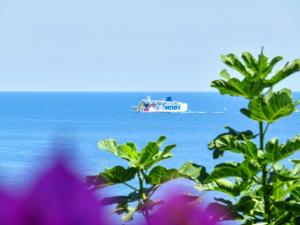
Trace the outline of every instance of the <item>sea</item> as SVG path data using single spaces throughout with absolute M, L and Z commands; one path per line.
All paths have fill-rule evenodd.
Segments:
M 190 161 L 206 167 L 209 172 L 218 163 L 225 161 L 241 161 L 241 156 L 234 154 L 226 153 L 222 159 L 214 160 L 211 153 L 208 149 L 208 143 L 219 134 L 225 132 L 224 126 L 229 126 L 240 131 L 251 129 L 254 133 L 258 132 L 258 124 L 240 113 L 240 108 L 247 107 L 247 101 L 239 97 L 224 96 L 216 92 L 182 93 L 141 93 L 124 93 L 120 92 L 112 93 L 41 93 L 1 92 L 0 97 L 0 185 L 11 189 L 30 183 L 49 163 L 56 155 L 67 154 L 72 165 L 82 177 L 98 174 L 105 169 L 119 164 L 124 166 L 128 164 L 113 155 L 98 148 L 97 143 L 104 139 L 115 139 L 118 143 L 135 142 L 140 150 L 149 141 L 153 141 L 162 135 L 167 137 L 166 144 L 177 144 L 173 152 L 174 156 L 160 164 L 169 168 L 178 168 L 186 162 Z M 132 111 L 132 107 L 149 95 L 154 99 L 161 99 L 170 96 L 174 99 L 188 103 L 190 110 L 186 113 L 140 113 Z M 285 118 L 270 126 L 267 138 L 277 137 L 283 142 L 300 133 L 300 113 L 296 112 L 289 117 Z M 294 93 L 295 99 L 300 99 L 300 93 Z M 294 157 L 299 159 L 300 155 L 296 153 Z

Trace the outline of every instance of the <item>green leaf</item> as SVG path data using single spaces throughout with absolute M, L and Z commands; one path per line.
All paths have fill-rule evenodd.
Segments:
M 296 135 L 293 139 L 288 140 L 285 145 L 279 145 L 279 143 L 278 139 L 273 139 L 269 141 L 266 145 L 266 152 L 267 152 L 266 156 L 273 164 L 282 160 L 285 159 L 293 154 L 297 151 L 300 150 L 300 135 Z
M 176 144 L 174 144 L 166 146 L 162 152 L 162 154 L 161 154 L 164 158 L 167 157 L 172 156 L 171 150 L 172 151 L 176 146 Z
M 295 201 L 300 202 L 300 187 L 297 187 L 293 189 L 290 193 L 291 195 Z
M 262 167 L 260 163 L 255 160 L 249 159 L 245 159 L 240 165 L 239 167 L 246 178 L 251 179 L 253 179 L 253 176 L 262 170 L 261 166 Z
M 255 59 L 252 55 L 251 53 L 247 52 L 243 52 L 242 57 L 243 60 L 248 69 L 251 71 L 252 75 L 256 73 L 256 71 L 258 71 L 257 63 Z
M 220 73 L 220 76 L 226 80 L 230 80 L 230 74 L 226 71 L 228 70 L 223 69 Z
M 235 130 L 230 127 L 227 126 L 224 128 L 228 129 L 228 132 L 219 135 L 207 145 L 209 150 L 213 150 L 213 158 L 218 158 L 223 155 L 224 151 L 232 151 L 232 152 L 245 154 L 246 157 L 254 158 L 258 157 L 256 145 L 248 139 L 252 139 L 256 136 L 249 130 L 241 132 L 239 132 Z
M 248 71 L 251 71 L 252 77 L 253 77 L 257 80 L 262 80 L 266 78 L 272 71 L 274 66 L 280 61 L 283 59 L 281 56 L 277 56 L 270 61 L 272 62 L 268 62 L 268 58 L 263 54 L 263 47 L 262 50 L 259 56 L 257 62 L 255 59 L 252 55 L 252 54 L 248 52 L 244 52 L 242 55 L 242 58 L 244 62 L 247 67 Z
M 166 137 L 164 136 L 160 136 L 156 142 L 158 146 L 160 146 L 166 141 Z
M 216 166 L 215 167 L 211 174 L 205 179 L 205 183 L 207 183 L 223 178 L 234 177 L 238 177 L 246 179 L 251 179 L 260 169 L 259 165 L 253 161 L 245 160 L 242 163 L 230 162 L 225 163 L 221 163 Z
M 293 216 L 291 212 L 287 211 L 283 212 L 280 216 L 279 214 L 277 218 L 271 225 L 286 225 L 288 221 L 289 222 L 291 220 L 292 216 Z
M 294 176 L 290 170 L 286 168 L 283 167 L 278 170 L 275 169 L 274 172 L 276 175 L 276 176 L 279 180 L 284 182 L 289 181 L 294 181 L 299 180 L 300 177 L 298 176 Z
M 147 182 L 153 185 L 159 185 L 169 181 L 173 179 L 175 179 L 181 176 L 177 170 L 175 169 L 166 169 L 165 167 L 159 166 L 157 166 L 152 169 L 147 177 Z
M 242 131 L 238 131 L 228 126 L 223 127 L 229 131 L 226 133 L 222 133 L 225 134 L 231 134 L 235 136 L 239 140 L 243 140 L 244 138 L 251 139 L 255 138 L 258 135 L 254 135 L 252 131 L 250 130 Z
M 258 66 L 258 68 L 259 73 L 260 77 L 263 72 L 264 71 L 265 71 L 268 66 L 268 59 L 263 53 L 263 47 L 260 54 L 258 57 L 257 68 Z
M 272 71 L 275 65 L 283 59 L 281 56 L 277 56 L 273 58 L 267 67 L 268 68 L 266 68 L 263 70 L 261 75 L 264 80 Z
M 283 211 L 287 211 L 295 213 L 298 215 L 300 214 L 300 203 L 298 202 L 291 202 L 285 201 L 281 201 L 279 202 L 275 202 L 275 206 L 278 208 L 282 209 Z
M 118 157 L 122 158 L 130 162 L 132 163 L 130 164 L 135 164 L 138 157 L 138 152 L 135 144 L 130 142 L 122 145 L 118 145 L 116 141 L 112 139 L 106 139 L 108 140 L 103 140 L 98 143 L 98 147 L 112 153 Z
M 300 135 L 296 135 L 293 139 L 288 140 L 285 145 L 281 146 L 280 155 L 279 159 L 277 160 L 281 160 L 286 158 L 293 154 L 297 151 L 300 150 Z
M 291 93 L 288 89 L 284 89 L 280 91 L 275 93 L 271 93 L 270 96 L 265 97 L 261 96 L 261 97 L 250 100 L 248 107 L 248 109 L 241 109 L 241 112 L 251 119 L 262 122 L 264 121 L 269 123 L 273 123 L 277 120 L 287 116 L 291 114 L 295 111 L 296 108 L 292 100 Z
M 138 158 L 139 153 L 138 152 L 135 144 L 133 143 L 125 143 L 127 144 L 119 145 L 117 148 L 117 156 L 119 156 L 121 158 L 125 159 L 130 162 L 133 167 L 135 165 Z
M 124 167 L 120 166 L 116 166 L 110 169 L 106 169 L 105 172 L 100 173 L 99 177 L 100 176 L 112 185 L 115 184 L 124 183 L 134 178 L 137 172 L 136 168 L 129 168 L 125 169 Z
M 212 172 L 207 178 L 204 183 L 208 183 L 222 178 L 231 177 L 243 177 L 244 175 L 240 168 L 239 169 L 240 164 L 238 163 L 233 162 L 229 163 L 224 163 L 218 164 Z
M 248 99 L 251 99 L 259 95 L 267 85 L 262 82 L 264 81 L 260 80 L 255 80 L 250 77 L 251 78 L 246 78 L 241 81 L 239 79 L 235 78 L 231 78 L 231 79 L 227 81 L 223 80 L 216 80 L 211 83 L 211 87 L 217 88 L 221 94 L 227 94 L 233 96 L 240 96 L 244 97 Z
M 294 164 L 296 165 L 300 164 L 300 160 L 296 159 L 291 159 L 293 160 L 289 160 Z
M 117 142 L 113 139 L 108 139 L 104 140 L 98 142 L 98 146 L 101 150 L 102 149 L 106 150 L 116 155 L 117 157 L 118 155 L 117 146 L 118 146 Z
M 165 137 L 161 137 L 157 142 L 149 142 L 142 150 L 140 154 L 139 159 L 138 167 L 142 169 L 148 169 L 158 162 L 169 158 L 173 156 L 171 152 L 171 150 L 175 148 L 176 146 L 175 144 L 166 146 L 161 152 L 159 148 L 163 140 L 165 140 Z
M 212 145 L 212 142 L 209 146 L 211 151 L 212 150 L 225 151 L 229 151 L 242 154 L 246 157 L 253 159 L 258 159 L 258 150 L 255 144 L 249 140 L 248 141 L 245 137 L 244 141 L 239 141 L 236 136 L 228 134 L 229 135 L 223 135 L 216 139 L 215 138 Z
M 300 58 L 297 59 L 293 61 L 294 62 L 288 64 L 283 68 L 277 72 L 276 73 L 270 80 L 265 81 L 265 83 L 273 86 L 291 75 L 296 72 L 300 71 Z
M 287 182 L 282 182 L 274 172 L 269 175 L 272 177 L 272 184 L 273 188 L 272 193 L 272 199 L 275 201 L 281 201 L 285 199 L 288 192 L 285 183 Z
M 295 163 L 295 161 L 293 162 L 294 164 L 294 168 L 293 166 L 292 172 L 293 176 L 299 176 L 300 178 L 300 164 L 299 163 Z
M 193 180 L 195 180 L 202 183 L 208 176 L 208 174 L 206 171 L 205 167 L 195 164 L 191 162 L 186 162 L 179 170 L 179 172 L 181 175 Z
M 251 76 L 246 69 L 246 67 L 242 64 L 238 58 L 238 57 L 233 54 L 230 54 L 226 55 L 221 55 L 221 60 L 227 65 L 231 68 L 237 71 L 246 77 Z
M 176 147 L 176 144 L 171 144 L 173 145 L 169 145 L 165 147 L 163 151 L 159 151 L 153 158 L 153 160 L 151 164 L 147 166 L 149 167 L 148 168 L 157 163 L 160 161 L 167 159 L 173 156 L 174 155 L 170 152 Z
M 240 211 L 244 213 L 247 212 L 245 213 L 250 213 L 251 210 L 253 210 L 256 203 L 254 199 L 250 196 L 243 196 L 239 201 L 234 207 L 234 208 L 236 211 Z
M 146 169 L 150 168 L 153 163 L 154 159 L 154 156 L 158 154 L 159 150 L 159 147 L 157 143 L 155 142 L 149 142 L 142 150 L 140 153 L 139 160 L 139 167 L 142 169 Z
M 238 185 L 236 185 L 228 180 L 224 179 L 218 179 L 214 181 L 209 183 L 204 184 L 198 183 L 196 184 L 196 188 L 200 191 L 217 191 L 222 192 L 230 196 L 235 197 L 239 195 L 240 193 L 240 191 Z
M 280 160 L 280 151 L 279 140 L 277 138 L 273 138 L 267 143 L 265 148 L 266 150 L 266 158 L 268 161 L 269 162 L 274 164 L 275 163 Z

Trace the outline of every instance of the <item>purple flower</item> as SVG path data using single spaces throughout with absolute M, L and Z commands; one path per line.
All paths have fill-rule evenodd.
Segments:
M 23 213 L 21 209 L 21 204 L 15 199 L 11 196 L 4 192 L 0 190 L 0 225 L 20 225 L 22 220 L 22 215 Z
M 191 198 L 187 198 L 180 195 L 176 194 L 170 196 L 162 206 L 151 218 L 151 225 L 216 225 L 224 214 L 219 208 L 211 208 L 208 210 L 202 203 L 190 202 Z
M 19 199 L 14 199 L 5 194 L 0 192 L 0 225 L 83 225 L 108 225 L 107 221 L 104 217 L 103 210 L 100 206 L 98 200 L 81 182 L 74 173 L 69 170 L 62 161 L 58 161 L 45 173 L 41 176 L 33 187 Z

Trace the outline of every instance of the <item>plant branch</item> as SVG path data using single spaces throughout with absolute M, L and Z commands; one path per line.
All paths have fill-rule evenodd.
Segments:
M 270 205 L 268 193 L 268 189 L 267 176 L 268 176 L 267 167 L 266 165 L 263 166 L 262 175 L 262 181 L 263 191 L 264 205 L 264 209 L 265 213 L 264 214 L 264 218 L 269 225 L 270 221 Z M 267 129 L 268 125 L 264 131 L 264 126 L 263 122 L 259 122 L 259 126 L 260 142 L 260 148 L 263 152 L 264 150 L 264 141 L 265 133 Z
M 139 183 L 139 190 L 140 196 L 143 200 L 144 198 L 144 191 L 143 180 L 141 174 L 141 172 L 139 171 L 137 172 Z
M 121 183 L 128 187 L 138 192 L 139 192 L 139 190 L 131 185 L 125 182 L 123 182 Z
M 148 210 L 146 204 L 147 200 L 148 200 L 144 192 L 143 178 L 142 177 L 143 172 L 139 170 L 137 173 L 139 182 L 139 191 L 142 203 L 143 203 L 143 207 L 142 211 L 148 225 L 150 225 L 150 218 Z
M 265 137 L 267 131 L 270 125 L 270 123 L 267 123 L 267 124 L 264 130 L 263 135 Z
M 153 186 L 151 191 L 150 191 L 148 195 L 148 199 L 150 199 L 154 193 L 155 193 L 159 186 L 160 185 L 156 185 L 154 186 Z

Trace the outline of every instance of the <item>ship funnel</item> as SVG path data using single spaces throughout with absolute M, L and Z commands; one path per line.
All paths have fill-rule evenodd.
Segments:
M 172 101 L 172 98 L 171 97 L 167 97 L 166 100 L 167 101 Z

